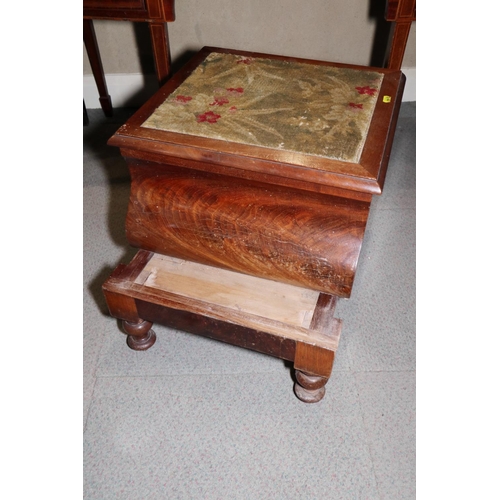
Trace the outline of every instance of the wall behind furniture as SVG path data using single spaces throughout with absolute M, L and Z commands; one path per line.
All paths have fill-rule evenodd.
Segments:
M 176 20 L 168 25 L 172 59 L 175 70 L 191 55 L 205 45 L 355 64 L 381 66 L 390 24 L 384 21 L 385 0 L 175 0 Z M 154 66 L 148 30 L 146 24 L 117 21 L 94 21 L 95 29 L 109 91 L 115 106 L 123 104 L 117 100 L 119 89 L 113 87 L 127 85 L 145 86 L 150 88 L 142 97 L 136 91 L 136 101 L 145 100 L 154 89 Z M 416 26 L 413 22 L 402 67 L 416 72 Z M 93 107 L 90 96 L 85 94 L 85 87 L 93 91 L 92 73 L 86 52 L 83 47 L 84 98 L 88 107 Z

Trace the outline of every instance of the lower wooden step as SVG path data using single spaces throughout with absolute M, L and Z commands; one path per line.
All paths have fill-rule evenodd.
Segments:
M 145 350 L 153 345 L 156 337 L 150 328 L 154 322 L 261 352 L 293 362 L 295 369 L 301 373 L 301 381 L 306 377 L 319 377 L 321 389 L 329 378 L 340 336 L 341 321 L 333 316 L 337 298 L 317 291 L 208 266 L 147 251 L 141 249 L 129 265 L 120 265 L 105 282 L 103 289 L 111 316 L 124 320 L 124 327 L 128 335 L 128 344 L 132 349 Z

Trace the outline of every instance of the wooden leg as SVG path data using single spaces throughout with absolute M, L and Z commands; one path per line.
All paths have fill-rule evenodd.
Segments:
M 164 84 L 168 78 L 171 70 L 171 59 L 168 34 L 167 24 L 162 22 L 163 23 L 149 23 L 149 27 L 157 76 L 160 86 Z
M 308 403 L 314 403 L 320 401 L 325 395 L 325 386 L 329 379 L 332 369 L 335 355 L 334 351 L 326 349 L 310 344 L 299 343 L 297 343 L 294 363 L 296 382 L 294 388 L 296 396 L 302 401 Z M 336 303 L 336 298 L 324 295 L 324 299 L 321 304 L 325 311 L 333 311 Z M 323 326 L 326 330 L 327 326 L 323 323 L 326 318 L 321 313 L 313 317 L 313 321 L 319 327 Z
M 156 335 L 152 329 L 152 323 L 147 321 L 142 321 L 138 323 L 132 323 L 124 320 L 123 325 L 124 330 L 128 334 L 127 339 L 127 344 L 131 349 L 141 351 L 149 349 L 156 341 Z
M 328 381 L 328 378 L 310 375 L 298 370 L 295 370 L 296 382 L 294 386 L 294 391 L 298 399 L 306 403 L 315 403 L 321 400 L 325 394 L 325 386 Z
M 410 22 L 396 22 L 395 25 L 387 63 L 386 68 L 391 69 L 400 70 L 402 64 L 409 35 L 412 23 Z
M 84 41 L 94 77 L 95 79 L 99 94 L 99 100 L 105 116 L 110 117 L 114 114 L 113 113 L 111 98 L 108 93 L 102 63 L 92 20 L 84 19 L 83 22 L 83 33 Z

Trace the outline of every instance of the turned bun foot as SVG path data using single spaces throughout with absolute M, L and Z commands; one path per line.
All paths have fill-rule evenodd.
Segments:
M 295 369 L 296 382 L 294 386 L 294 391 L 298 399 L 306 403 L 315 403 L 321 400 L 325 394 L 325 384 L 327 383 L 328 379 L 321 377 L 306 374 Z
M 152 323 L 147 321 L 143 321 L 139 323 L 131 323 L 123 320 L 123 327 L 127 334 L 127 344 L 131 349 L 141 351 L 149 349 L 156 341 L 156 335 L 152 329 Z

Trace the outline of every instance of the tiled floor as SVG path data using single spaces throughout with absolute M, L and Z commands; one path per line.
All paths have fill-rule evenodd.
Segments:
M 403 103 L 384 192 L 373 204 L 352 297 L 340 302 L 337 315 L 344 321 L 340 346 L 324 400 L 309 406 L 294 398 L 290 368 L 281 360 L 156 325 L 157 343 L 145 353 L 129 350 L 115 320 L 108 316 L 100 286 L 118 263 L 128 262 L 136 251 L 128 247 L 123 230 L 130 186 L 127 168 L 117 149 L 106 146 L 106 141 L 133 110 L 119 109 L 111 120 L 105 118 L 100 110 L 89 110 L 90 125 L 84 128 L 84 494 L 86 500 L 205 499 L 284 499 L 353 499 L 415 499 L 415 139 L 416 103 Z

